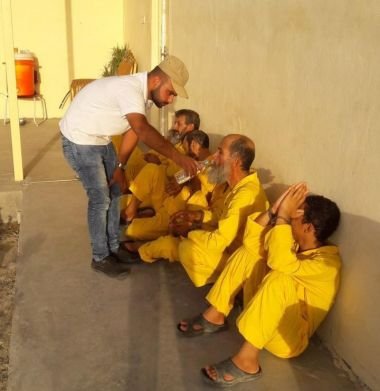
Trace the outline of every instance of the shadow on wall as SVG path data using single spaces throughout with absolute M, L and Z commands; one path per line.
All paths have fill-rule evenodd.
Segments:
M 318 333 L 332 351 L 342 358 L 345 366 L 352 369 L 357 375 L 363 378 L 373 378 L 373 384 L 380 384 L 380 377 L 378 369 L 377 359 L 380 348 L 380 341 L 378 337 L 378 330 L 380 326 L 380 308 L 378 303 L 379 293 L 379 272 L 378 259 L 380 252 L 380 222 L 356 215 L 342 213 L 340 228 L 332 237 L 331 241 L 338 244 L 343 261 L 341 285 L 334 307 Z M 348 356 L 346 352 L 351 353 L 354 349 L 358 354 Z M 351 341 L 347 347 L 347 340 Z
M 224 136 L 219 134 L 206 132 L 208 134 L 210 142 L 210 150 L 213 154 L 215 152 L 220 143 Z
M 264 188 L 269 201 L 272 204 L 281 194 L 287 190 L 290 185 L 288 184 L 276 183 L 272 181 L 276 178 L 275 177 L 270 169 L 260 167 L 256 169 L 259 179 Z

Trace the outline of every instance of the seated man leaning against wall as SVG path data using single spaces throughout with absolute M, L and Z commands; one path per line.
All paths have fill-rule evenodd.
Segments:
M 268 212 L 249 216 L 242 246 L 232 255 L 220 276 L 206 297 L 210 305 L 201 315 L 180 322 L 177 327 L 181 335 L 192 337 L 219 332 L 227 329 L 226 318 L 233 307 L 235 297 L 242 288 L 244 296 L 244 309 L 237 321 L 237 326 L 245 341 L 238 353 L 231 358 L 202 369 L 203 377 L 207 382 L 220 387 L 232 386 L 238 383 L 254 380 L 262 374 L 259 364 L 259 353 L 264 348 L 280 358 L 294 357 L 302 353 L 308 345 L 309 339 L 323 320 L 332 306 L 339 286 L 341 262 L 338 248 L 327 241 L 328 237 L 336 230 L 340 219 L 340 212 L 336 204 L 327 198 L 316 195 L 307 195 L 306 184 L 300 183 L 292 186 L 280 197 Z
M 218 223 L 218 228 L 212 232 L 205 230 L 196 230 L 189 232 L 188 236 L 180 242 L 178 250 L 179 260 L 195 286 L 199 287 L 215 281 L 222 270 L 230 254 L 240 246 L 247 218 L 251 213 L 264 211 L 269 207 L 266 195 L 256 172 L 250 171 L 255 155 L 255 146 L 252 140 L 243 135 L 231 134 L 223 138 L 215 157 L 216 164 L 222 168 L 227 182 L 230 188 L 230 192 L 226 198 L 223 211 Z
M 132 183 L 129 190 L 132 192 L 132 197 L 127 209 L 127 218 L 130 220 L 125 232 L 126 236 L 135 240 L 153 240 L 162 235 L 167 234 L 168 230 L 170 216 L 179 210 L 184 208 L 189 197 L 196 191 L 200 189 L 204 192 L 208 192 L 209 185 L 201 173 L 195 178 L 184 186 L 175 185 L 172 180 L 168 180 L 165 168 L 160 165 L 151 164 L 147 164 Z M 183 148 L 187 155 L 192 157 L 197 160 L 204 160 L 210 155 L 209 146 L 209 139 L 206 133 L 200 130 L 190 132 L 186 133 L 183 143 Z M 137 214 L 140 206 L 151 206 L 154 210 L 154 216 L 139 218 Z
M 150 181 L 153 175 L 157 175 L 156 172 L 161 171 L 160 176 L 166 183 L 167 179 L 171 177 L 181 168 L 173 162 L 162 155 L 151 150 L 144 155 L 139 148 L 135 149 L 128 161 L 125 173 L 129 186 L 136 187 L 132 182 L 137 181 L 139 187 L 145 181 Z M 174 146 L 179 153 L 186 154 L 186 145 L 183 144 L 186 134 L 194 130 L 199 130 L 200 122 L 200 118 L 198 113 L 189 109 L 182 109 L 175 112 L 175 116 L 173 126 L 168 132 L 167 138 Z M 135 196 L 131 198 L 124 196 L 121 201 L 121 217 L 122 221 L 130 222 L 136 216 L 141 203 Z M 153 199 L 160 199 L 162 196 L 163 189 L 162 186 L 155 191 L 159 191 L 158 196 L 153 196 Z M 147 163 L 161 165 L 160 170 L 147 164 Z
M 256 172 L 251 172 L 250 168 L 255 156 L 255 145 L 247 136 L 236 134 L 230 134 L 223 138 L 214 157 L 217 172 L 222 179 L 228 183 L 229 190 L 225 197 L 222 211 L 219 216 L 217 227 L 210 230 L 201 225 L 201 229 L 197 229 L 190 232 L 186 229 L 176 233 L 188 237 L 181 240 L 172 236 L 160 239 L 156 242 L 149 243 L 140 247 L 139 252 L 142 259 L 148 262 L 163 256 L 171 260 L 180 260 L 194 285 L 198 287 L 214 281 L 223 268 L 229 255 L 240 245 L 247 217 L 254 212 L 260 212 L 268 209 L 268 200 L 260 183 Z M 204 210 L 183 210 L 173 216 L 174 221 L 182 220 L 182 225 L 189 223 L 189 226 L 200 224 L 204 221 L 206 216 Z

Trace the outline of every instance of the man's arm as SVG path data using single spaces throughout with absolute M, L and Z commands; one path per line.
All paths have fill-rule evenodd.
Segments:
M 172 160 L 180 166 L 184 168 L 189 174 L 194 175 L 197 173 L 198 167 L 196 161 L 179 153 L 168 140 L 167 140 L 153 127 L 149 123 L 144 115 L 137 113 L 126 114 L 126 117 L 132 129 L 140 140 L 148 146 L 153 149 Z
M 118 157 L 118 161 L 124 165 L 127 161 L 132 153 L 138 142 L 138 138 L 136 134 L 132 131 L 128 131 L 123 135 L 121 143 L 119 149 Z M 119 183 L 118 184 L 123 194 L 128 190 L 129 185 L 126 180 L 124 171 L 124 167 L 116 166 L 113 175 L 112 179 L 110 181 L 109 186 L 111 186 L 115 183 Z
M 119 149 L 118 158 L 118 160 L 124 164 L 127 162 L 138 142 L 138 137 L 136 133 L 132 131 L 127 131 L 123 136 Z

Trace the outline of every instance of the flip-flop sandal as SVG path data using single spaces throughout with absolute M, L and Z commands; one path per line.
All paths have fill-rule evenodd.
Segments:
M 205 382 L 216 387 L 226 388 L 231 387 L 239 383 L 249 382 L 257 379 L 262 376 L 262 370 L 260 366 L 258 372 L 251 374 L 244 371 L 237 367 L 233 362 L 231 358 L 229 358 L 216 364 L 210 366 L 216 371 L 217 376 L 215 380 L 209 376 L 205 368 L 201 368 L 202 377 Z M 233 379 L 229 381 L 225 380 L 223 376 L 228 375 L 232 375 Z
M 224 325 L 217 325 L 210 322 L 204 318 L 202 314 L 201 314 L 193 318 L 189 319 L 182 320 L 187 323 L 187 329 L 182 331 L 180 322 L 177 326 L 177 328 L 181 335 L 185 337 L 193 337 L 200 336 L 206 334 L 211 334 L 223 331 L 228 329 L 228 325 L 226 319 Z M 194 326 L 201 326 L 201 328 L 195 330 Z

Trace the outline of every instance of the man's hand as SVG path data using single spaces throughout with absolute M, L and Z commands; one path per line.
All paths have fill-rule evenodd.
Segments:
M 118 184 L 122 193 L 125 194 L 127 191 L 129 186 L 125 177 L 124 169 L 123 171 L 122 169 L 117 167 L 114 171 L 113 174 L 112 178 L 109 183 L 109 187 L 110 187 L 115 184 Z
M 199 169 L 197 162 L 193 159 L 180 153 L 176 151 L 175 155 L 173 157 L 174 162 L 178 165 L 182 167 L 189 175 L 193 177 L 194 176 L 198 173 Z
M 308 191 L 306 184 L 303 182 L 297 184 L 290 187 L 286 193 L 285 197 L 282 198 L 278 207 L 278 216 L 281 216 L 282 218 L 290 220 L 292 218 L 296 218 L 304 214 L 301 208 L 305 201 Z
M 299 182 L 301 183 L 294 184 L 289 187 L 274 203 L 271 208 L 273 214 L 277 214 L 278 212 L 278 210 L 282 202 L 290 192 L 304 185 L 306 186 L 307 185 L 303 182 Z
M 147 153 L 144 155 L 144 159 L 147 163 L 151 163 L 159 165 L 161 164 L 161 161 L 157 155 L 152 153 Z
M 201 190 L 201 182 L 198 176 L 194 176 L 187 184 L 190 189 L 192 195 L 193 194 L 198 191 Z
M 177 181 L 173 178 L 169 178 L 168 182 L 165 188 L 166 193 L 167 193 L 171 196 L 176 196 L 182 190 L 183 186 L 177 183 Z
M 203 211 L 189 211 L 183 210 L 176 213 L 171 217 L 169 225 L 169 232 L 174 236 L 180 236 L 187 237 L 188 232 L 192 230 L 200 228 L 203 217 Z

